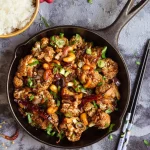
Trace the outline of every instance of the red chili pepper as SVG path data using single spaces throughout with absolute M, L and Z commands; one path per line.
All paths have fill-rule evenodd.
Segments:
M 82 105 L 83 105 L 88 102 L 96 101 L 102 98 L 102 95 L 100 94 L 98 95 L 91 95 L 83 98 L 82 101 Z
M 53 0 L 44 0 L 48 3 L 53 3 L 55 1 Z
M 16 134 L 11 135 L 13 136 L 9 136 L 2 134 L 0 134 L 0 136 L 6 139 L 12 141 L 14 140 L 18 137 L 19 133 L 19 132 L 18 127 L 15 133 Z

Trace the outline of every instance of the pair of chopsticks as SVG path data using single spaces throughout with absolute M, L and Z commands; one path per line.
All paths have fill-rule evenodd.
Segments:
M 136 83 L 133 89 L 133 94 L 131 98 L 131 103 L 129 105 L 128 111 L 126 117 L 124 124 L 123 123 L 122 133 L 121 133 L 118 145 L 117 150 L 125 150 L 127 149 L 127 145 L 129 141 L 131 128 L 132 128 L 134 116 L 135 114 L 136 106 L 140 91 L 142 82 L 143 80 L 144 75 L 146 67 L 149 54 L 150 48 L 150 39 L 148 42 L 148 45 L 144 52 L 141 63 L 138 74 L 137 73 L 137 77 L 135 83 Z

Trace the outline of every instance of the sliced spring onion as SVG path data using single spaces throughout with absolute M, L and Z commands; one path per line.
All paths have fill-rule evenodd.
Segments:
M 29 124 L 32 123 L 32 117 L 31 119 L 32 113 L 30 113 L 26 112 L 27 118 L 28 118 L 28 122 Z
M 59 87 L 58 85 L 58 91 L 62 90 L 61 89 L 60 85 Z
M 146 140 L 144 140 L 144 144 L 147 146 L 150 146 L 150 142 L 149 142 Z
M 35 66 L 39 64 L 40 64 L 38 60 L 34 59 L 36 60 L 28 65 L 31 66 Z
M 32 87 L 33 85 L 33 79 L 32 78 L 28 78 L 27 81 L 27 85 L 28 87 Z
M 92 4 L 93 2 L 93 0 L 88 0 L 88 3 Z
M 65 75 L 65 69 L 63 68 L 61 68 L 59 72 L 60 74 Z
M 56 132 L 54 130 L 51 134 L 51 136 L 54 136 Z
M 102 51 L 102 58 L 105 59 L 106 57 L 107 46 L 105 46 Z
M 53 95 L 54 99 L 58 99 L 56 98 L 58 97 L 56 93 L 52 91 L 50 91 L 50 94 Z
M 78 84 L 77 80 L 74 79 L 73 82 L 76 87 Z
M 57 133 L 57 136 L 59 139 L 60 140 L 64 138 L 64 132 L 62 131 L 59 132 L 61 133 Z
M 55 36 L 52 36 L 51 39 L 53 41 L 55 41 Z
M 51 135 L 52 128 L 52 124 L 50 124 L 46 129 L 48 135 Z
M 81 60 L 78 64 L 78 67 L 81 68 L 82 68 L 82 67 L 84 64 Z
M 113 131 L 113 126 L 114 128 L 115 124 L 110 124 L 108 131 L 109 132 Z
M 63 48 L 64 44 L 65 46 L 65 41 L 61 39 L 57 39 L 59 40 L 56 40 L 56 44 L 59 48 Z
M 93 101 L 93 104 L 96 109 L 98 108 L 98 107 L 95 101 Z
M 81 36 L 78 34 L 76 34 L 76 40 L 80 40 Z
M 87 54 L 91 55 L 92 53 L 91 48 L 87 48 L 89 49 L 86 49 L 86 54 Z
M 34 95 L 31 95 L 29 98 L 30 102 L 31 101 L 34 99 Z
M 108 109 L 104 112 L 108 114 L 112 113 L 112 110 L 111 109 Z
M 59 108 L 60 104 L 60 100 L 57 100 L 57 104 L 56 104 Z
M 98 60 L 98 62 L 97 63 L 99 68 L 101 68 L 105 67 L 105 61 L 103 60 Z
M 135 62 L 137 63 L 135 64 L 140 65 L 140 62 L 138 61 Z
M 103 84 L 103 82 L 100 82 L 96 85 L 98 86 L 102 86 Z
M 69 70 L 68 72 L 67 70 L 64 75 L 66 77 L 70 74 Z
M 59 72 L 59 71 L 57 67 L 54 67 L 53 70 L 54 75 L 55 74 Z
M 64 33 L 60 33 L 60 37 L 63 38 L 64 37 Z
M 41 18 L 45 26 L 46 27 L 50 27 L 50 26 L 47 21 L 42 15 Z
M 108 138 L 110 139 L 108 140 L 113 140 L 113 136 L 111 135 L 110 134 Z

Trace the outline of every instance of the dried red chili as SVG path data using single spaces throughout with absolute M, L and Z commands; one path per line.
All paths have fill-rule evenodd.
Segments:
M 5 134 L 0 134 L 0 136 L 7 140 L 13 141 L 14 140 L 18 137 L 19 133 L 19 132 L 18 128 L 17 128 L 15 133 L 11 136 L 3 135 Z

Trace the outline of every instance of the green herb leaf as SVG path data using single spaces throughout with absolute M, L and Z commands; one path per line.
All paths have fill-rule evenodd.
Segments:
M 144 140 L 144 144 L 147 146 L 150 146 L 150 142 L 149 142 L 146 140 Z
M 52 124 L 49 124 L 49 125 L 46 129 L 48 135 L 51 135 L 52 128 Z
M 98 60 L 98 62 L 97 63 L 99 68 L 101 68 L 105 67 L 105 61 L 103 60 Z
M 96 85 L 98 86 L 102 86 L 103 84 L 103 82 L 100 82 Z
M 98 107 L 95 101 L 93 101 L 93 104 L 96 109 L 98 108 Z
M 112 110 L 111 109 L 108 109 L 104 112 L 108 114 L 112 113 Z
M 27 85 L 28 87 L 32 87 L 33 85 L 33 79 L 32 78 L 28 78 L 27 81 Z
M 60 104 L 60 100 L 57 100 L 57 104 L 56 104 L 59 108 Z
M 39 64 L 40 64 L 38 60 L 35 60 L 35 61 L 29 64 L 29 66 L 35 66 Z
M 28 118 L 28 122 L 29 124 L 32 123 L 32 117 L 31 119 L 32 113 L 30 113 L 26 112 L 27 118 Z
M 87 48 L 89 49 L 86 49 L 86 54 L 87 54 L 91 55 L 92 53 L 91 48 Z
M 50 27 L 46 19 L 42 16 L 41 17 L 42 20 L 45 25 L 45 27 Z
M 34 95 L 31 95 L 29 98 L 30 102 L 31 101 L 34 99 Z
M 113 140 L 113 136 L 111 135 L 110 134 L 108 138 L 110 139 L 108 140 Z
M 108 132 L 114 131 L 113 130 L 113 126 L 114 128 L 115 124 L 110 124 L 110 126 L 108 130 Z
M 64 37 L 64 33 L 60 33 L 60 37 L 63 38 Z
M 140 65 L 140 62 L 138 61 L 135 62 L 137 63 L 135 64 Z
M 88 3 L 92 4 L 93 2 L 93 0 L 87 0 L 88 2 Z
M 105 59 L 106 57 L 107 46 L 105 46 L 102 51 L 102 58 Z

